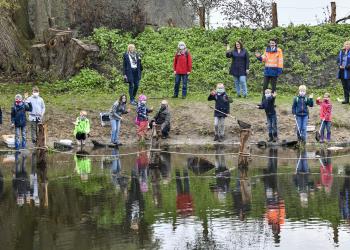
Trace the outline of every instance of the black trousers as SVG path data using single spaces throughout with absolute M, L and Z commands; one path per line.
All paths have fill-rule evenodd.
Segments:
M 341 80 L 343 88 L 344 96 L 344 100 L 345 102 L 349 102 L 349 98 L 350 86 L 350 79 L 345 79 L 341 78 Z
M 271 89 L 273 94 L 276 90 L 277 76 L 264 76 L 263 91 L 262 96 L 262 100 L 264 99 L 265 95 L 265 90 L 268 89 L 269 83 L 271 83 Z
M 78 132 L 76 135 L 76 139 L 79 140 L 86 140 L 86 133 L 82 133 Z

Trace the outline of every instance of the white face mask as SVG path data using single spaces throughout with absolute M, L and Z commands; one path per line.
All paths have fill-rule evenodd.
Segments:
M 34 97 L 38 97 L 39 96 L 39 92 L 34 92 L 33 95 Z
M 180 45 L 179 48 L 180 50 L 184 50 L 185 48 L 185 46 L 184 45 Z
M 221 94 L 225 92 L 225 89 L 223 88 L 217 88 L 216 92 L 217 90 L 217 93 Z
M 266 93 L 265 96 L 267 98 L 271 97 L 271 93 Z
M 299 91 L 299 95 L 303 97 L 304 95 L 305 97 L 306 92 L 304 91 Z
M 146 104 L 146 101 L 141 101 L 142 104 Z

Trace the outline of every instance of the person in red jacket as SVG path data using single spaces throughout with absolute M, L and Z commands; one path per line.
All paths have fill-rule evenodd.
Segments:
M 323 143 L 324 141 L 324 131 L 326 128 L 327 132 L 327 141 L 330 142 L 331 136 L 331 121 L 332 105 L 330 101 L 330 94 L 325 92 L 324 97 L 322 101 L 320 97 L 318 97 L 316 101 L 317 105 L 320 105 L 320 116 L 321 122 L 320 137 L 320 142 Z
M 185 43 L 183 42 L 179 42 L 177 51 L 174 58 L 173 67 L 175 78 L 174 94 L 173 98 L 177 98 L 179 93 L 179 89 L 181 78 L 182 80 L 182 98 L 186 98 L 187 92 L 187 88 L 188 76 L 191 72 L 192 68 L 192 59 L 190 53 L 186 47 Z

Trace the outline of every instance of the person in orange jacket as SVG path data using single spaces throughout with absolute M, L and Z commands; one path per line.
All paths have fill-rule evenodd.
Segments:
M 265 63 L 264 74 L 263 92 L 263 96 L 262 99 L 264 99 L 264 95 L 265 91 L 268 87 L 269 83 L 271 83 L 272 94 L 276 91 L 276 87 L 277 79 L 280 74 L 282 74 L 283 66 L 283 54 L 282 49 L 281 49 L 277 47 L 277 43 L 275 39 L 270 39 L 269 45 L 266 49 L 263 55 L 261 55 L 258 51 L 255 55 L 258 60 Z

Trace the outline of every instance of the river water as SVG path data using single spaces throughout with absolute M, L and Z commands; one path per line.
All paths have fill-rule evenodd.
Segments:
M 254 155 L 246 168 L 238 168 L 236 155 L 230 154 L 239 151 L 233 147 L 176 147 L 162 148 L 161 152 L 131 154 L 145 148 L 133 148 L 86 150 L 77 156 L 72 153 L 35 152 L 7 153 L 0 154 L 0 249 L 189 249 L 350 249 L 350 157 L 339 157 L 324 151 L 301 152 L 285 149 L 253 149 Z M 305 160 L 316 155 L 321 155 L 319 159 Z M 187 153 L 204 154 L 199 156 Z

